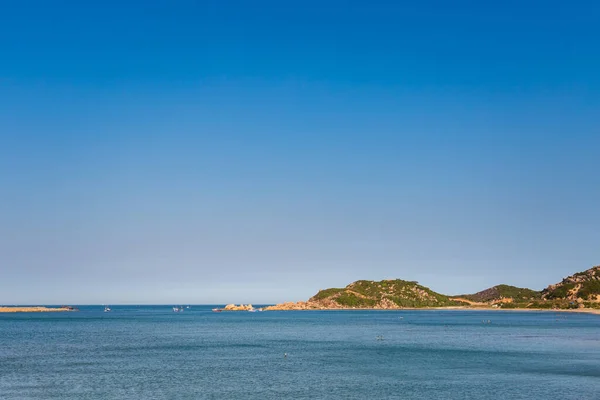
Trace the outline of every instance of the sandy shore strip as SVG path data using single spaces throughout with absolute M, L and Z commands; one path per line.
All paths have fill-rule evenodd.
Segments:
M 600 315 L 600 309 L 583 308 L 571 309 L 558 309 L 526 308 L 504 308 L 482 307 L 441 307 L 437 308 L 430 308 L 428 309 L 441 310 L 469 310 L 478 311 L 476 310 L 485 311 L 496 311 L 519 312 L 551 312 L 560 313 L 564 312 L 571 313 L 583 313 L 596 314 Z
M 41 306 L 37 306 L 15 307 L 8 307 L 0 306 L 0 313 L 4 313 L 27 312 L 58 312 L 77 311 L 72 307 L 56 307 L 52 308 Z
M 565 313 L 583 313 L 600 315 L 600 309 L 581 308 L 575 309 L 570 309 L 520 308 L 509 308 L 477 307 L 447 306 L 449 307 L 432 307 L 410 308 L 412 307 L 383 309 L 379 308 L 306 308 L 302 309 L 286 308 L 272 308 L 266 307 L 264 311 L 494 311 L 517 312 L 542 312 Z

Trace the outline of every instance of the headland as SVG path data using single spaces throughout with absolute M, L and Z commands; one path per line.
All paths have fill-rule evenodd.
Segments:
M 397 310 L 401 309 L 466 310 L 562 311 L 600 314 L 600 266 L 595 266 L 585 271 L 576 273 L 541 291 L 501 284 L 473 294 L 449 295 L 438 293 L 414 281 L 395 279 L 376 281 L 361 280 L 353 282 L 345 287 L 324 289 L 305 301 L 293 302 L 286 302 L 263 308 L 267 311 L 304 310 Z

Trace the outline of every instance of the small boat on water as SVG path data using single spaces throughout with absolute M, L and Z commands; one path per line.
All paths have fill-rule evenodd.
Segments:
M 185 309 L 181 306 L 182 307 L 173 307 L 173 312 L 183 312 L 184 310 Z
M 104 308 L 104 312 L 108 312 L 113 311 L 109 308 L 111 307 L 105 306 Z
M 222 312 L 222 309 L 218 308 L 213 308 L 212 311 L 215 312 Z

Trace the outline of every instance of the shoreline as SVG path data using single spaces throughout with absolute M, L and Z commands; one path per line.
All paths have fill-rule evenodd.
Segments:
M 476 308 L 470 307 L 461 307 L 434 307 L 412 308 L 392 308 L 388 309 L 372 308 L 332 308 L 296 309 L 276 309 L 264 310 L 267 311 L 495 311 L 518 312 L 549 312 L 572 313 L 582 313 L 587 314 L 600 315 L 600 309 L 557 309 L 507 308 L 507 309 L 487 307 Z
M 265 307 L 264 311 L 495 311 L 518 312 L 544 312 L 567 313 L 582 313 L 587 314 L 600 315 L 600 309 L 582 308 L 584 309 L 551 309 L 529 308 L 512 308 L 478 307 L 471 307 L 452 306 L 448 307 L 425 307 L 417 308 L 411 307 L 382 309 L 384 308 L 307 308 L 299 309 L 288 308 L 276 309 L 268 309 Z M 70 306 L 56 307 L 34 306 L 0 306 L 0 313 L 25 313 L 48 312 L 67 312 L 78 311 L 78 309 Z M 248 310 L 227 309 L 222 311 L 237 312 L 247 311 Z
M 51 308 L 42 306 L 27 306 L 23 307 L 15 306 L 10 307 L 4 306 L 0 306 L 0 313 L 6 313 L 29 312 L 64 312 L 77 311 L 77 309 L 70 307 L 64 306 L 66 307 L 55 307 Z

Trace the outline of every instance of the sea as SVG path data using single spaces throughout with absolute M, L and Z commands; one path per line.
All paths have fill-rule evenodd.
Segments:
M 193 305 L 176 314 L 169 305 L 145 306 L 111 306 L 112 312 L 104 312 L 104 306 L 80 306 L 80 312 L 0 314 L 0 399 L 402 399 L 600 399 L 600 315 L 576 313 L 450 310 L 328 311 L 211 312 L 212 306 Z

